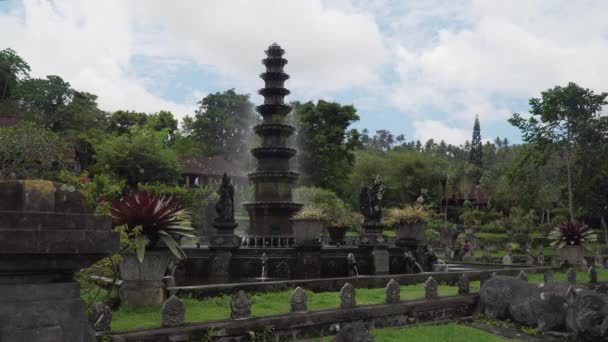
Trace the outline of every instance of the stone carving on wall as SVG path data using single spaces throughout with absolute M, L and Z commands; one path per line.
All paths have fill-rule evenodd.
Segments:
M 425 299 L 434 299 L 438 298 L 438 284 L 436 280 L 432 277 L 429 277 L 425 283 Z
M 95 331 L 102 332 L 106 332 L 111 330 L 112 312 L 108 306 L 102 302 L 95 303 L 95 305 L 89 316 L 89 320 L 91 323 Z
M 577 274 L 575 269 L 573 268 L 569 268 L 567 272 L 567 280 L 569 284 L 575 285 L 576 283 Z
M 341 288 L 340 293 L 340 302 L 341 300 L 340 307 L 343 309 L 356 307 L 356 291 L 354 287 L 349 283 L 347 283 Z
M 291 273 L 289 265 L 286 261 L 282 261 L 276 266 L 275 271 L 275 276 L 276 278 L 285 279 L 290 279 L 291 277 Z
M 374 337 L 370 334 L 369 330 L 364 323 L 347 323 L 341 325 L 339 332 L 336 337 L 332 338 L 332 342 L 374 342 Z
M 470 292 L 470 283 L 468 275 L 466 273 L 462 273 L 459 278 L 458 281 L 458 294 L 461 295 L 469 294 Z
M 244 290 L 239 290 L 233 297 L 231 303 L 231 318 L 234 319 L 248 318 L 251 314 L 251 300 L 248 294 Z
M 364 217 L 364 224 L 379 224 L 381 219 L 382 207 L 382 200 L 384 193 L 384 187 L 379 176 L 376 176 L 372 184 L 363 187 L 360 193 L 360 208 L 361 212 Z
M 184 302 L 180 300 L 177 296 L 173 295 L 163 304 L 161 312 L 162 320 L 162 327 L 173 327 L 182 325 L 185 321 L 185 317 L 186 309 Z
M 400 287 L 399 283 L 395 280 L 391 279 L 388 283 L 385 289 L 386 297 L 386 303 L 389 304 L 399 303 L 400 301 Z
M 496 319 L 509 319 L 520 324 L 531 326 L 536 326 L 543 332 L 555 331 L 569 334 L 577 340 L 599 341 L 608 339 L 608 297 L 594 291 L 583 289 L 578 289 L 571 285 L 556 283 L 550 283 L 540 286 L 523 281 L 514 277 L 498 276 L 490 279 L 483 285 L 480 291 L 480 304 L 482 313 Z
M 223 274 L 229 274 L 230 263 L 232 254 L 229 252 L 216 252 L 212 254 L 211 270 L 212 274 L 220 275 Z
M 291 296 L 290 300 L 291 312 L 306 311 L 307 309 L 307 295 L 305 291 L 305 290 L 300 287 L 296 287 L 292 293 Z

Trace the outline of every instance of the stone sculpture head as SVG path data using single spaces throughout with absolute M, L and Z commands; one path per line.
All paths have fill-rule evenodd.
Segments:
M 576 289 L 570 285 L 566 295 L 567 308 L 566 319 L 567 330 L 575 333 L 577 337 L 592 341 L 608 341 L 608 296 L 592 291 Z

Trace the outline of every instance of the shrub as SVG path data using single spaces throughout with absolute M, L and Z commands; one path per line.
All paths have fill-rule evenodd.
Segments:
M 176 203 L 172 197 L 162 196 L 156 196 L 144 191 L 133 195 L 125 195 L 119 200 L 112 201 L 111 212 L 114 224 L 118 226 L 127 226 L 126 235 L 135 241 L 138 260 L 143 261 L 146 246 L 153 248 L 161 240 L 178 259 L 186 256 L 178 242 L 180 237 L 196 237 L 189 232 L 193 230 L 190 226 L 187 215 L 182 206 Z
M 407 205 L 402 208 L 393 208 L 388 210 L 384 217 L 384 220 L 386 224 L 391 226 L 401 224 L 405 224 L 428 223 L 432 219 L 433 215 L 431 210 L 426 206 L 417 203 L 413 205 Z
M 551 245 L 561 247 L 568 245 L 586 245 L 594 242 L 598 239 L 589 226 L 578 222 L 567 221 L 563 221 L 550 232 L 549 237 L 552 241 Z
M 337 195 L 332 191 L 315 187 L 301 187 L 294 190 L 294 199 L 298 202 L 302 203 L 309 208 L 316 208 L 322 210 L 326 218 L 330 224 L 339 227 L 347 227 L 356 228 L 362 223 L 362 218 L 360 214 L 351 211 Z
M 304 208 L 297 212 L 292 218 L 294 220 L 315 220 L 324 221 L 328 218 L 324 210 L 320 208 L 308 207 L 304 207 Z

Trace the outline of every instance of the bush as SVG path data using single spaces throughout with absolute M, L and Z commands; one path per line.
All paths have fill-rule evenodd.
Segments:
M 495 221 L 493 222 L 487 223 L 481 226 L 481 231 L 485 233 L 501 234 L 506 233 L 506 229 L 499 221 Z
M 360 225 L 361 220 L 361 216 L 356 213 L 353 213 L 335 193 L 329 190 L 313 187 L 299 187 L 294 190 L 294 198 L 296 202 L 303 203 L 306 207 L 313 208 L 317 208 L 322 210 L 331 224 L 336 226 L 356 228 Z

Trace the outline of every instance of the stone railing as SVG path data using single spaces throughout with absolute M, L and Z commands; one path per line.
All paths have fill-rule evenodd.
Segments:
M 119 333 L 98 333 L 98 336 L 104 336 L 116 341 L 164 342 L 169 341 L 200 341 L 205 335 L 214 334 L 213 341 L 285 341 L 323 337 L 353 331 L 353 326 L 363 330 L 356 333 L 368 333 L 369 329 L 408 325 L 429 322 L 439 322 L 465 318 L 472 315 L 478 301 L 478 295 L 469 293 L 469 277 L 463 273 L 458 280 L 458 296 L 439 298 L 438 293 L 438 283 L 433 277 L 429 277 L 424 284 L 425 291 L 423 300 L 401 301 L 401 285 L 394 279 L 390 280 L 385 288 L 385 303 L 376 305 L 357 305 L 356 288 L 350 283 L 345 283 L 340 290 L 340 303 L 337 309 L 314 311 L 308 311 L 308 293 L 300 286 L 293 290 L 290 297 L 290 313 L 264 317 L 251 317 L 252 300 L 249 294 L 242 290 L 233 295 L 231 303 L 231 320 L 204 323 L 185 324 L 186 309 L 184 304 L 176 295 L 169 298 L 162 308 L 162 328 Z
M 293 247 L 295 243 L 293 236 L 289 235 L 272 235 L 266 236 L 252 235 L 250 236 L 243 236 L 241 239 L 241 248 L 253 247 L 254 248 L 286 248 Z

